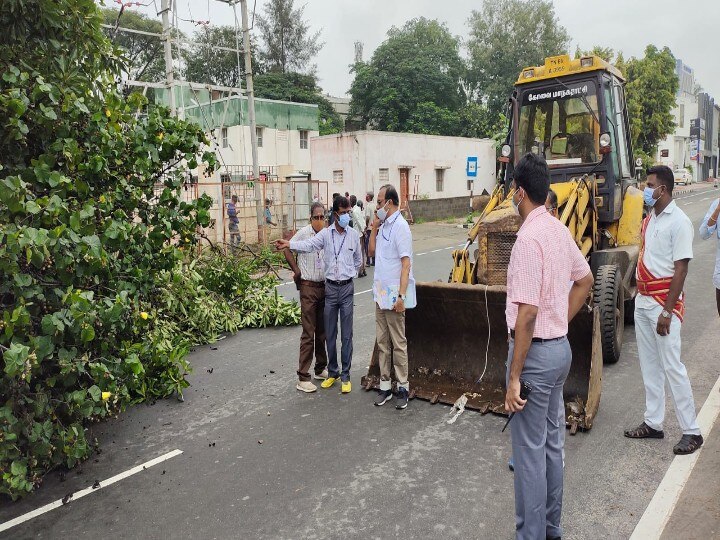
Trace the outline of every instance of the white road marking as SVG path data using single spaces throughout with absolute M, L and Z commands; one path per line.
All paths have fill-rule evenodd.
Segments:
M 703 201 L 709 200 L 712 198 L 710 197 L 706 197 L 700 200 Z
M 358 292 L 354 293 L 354 296 L 356 296 L 367 293 L 372 291 L 372 289 L 368 289 Z
M 679 500 L 680 496 L 703 449 L 703 448 L 688 456 L 676 456 L 672 462 L 649 504 L 633 532 L 630 540 L 654 540 L 660 538 Z M 697 417 L 698 423 L 704 438 L 707 440 L 720 412 L 720 378 L 718 378 Z
M 181 450 L 177 449 L 146 462 L 101 482 L 96 488 L 91 487 L 72 493 L 72 497 L 64 504 L 67 504 L 108 486 L 160 463 L 183 453 Z M 62 499 L 53 502 L 1 524 L 0 525 L 0 533 L 64 505 Z

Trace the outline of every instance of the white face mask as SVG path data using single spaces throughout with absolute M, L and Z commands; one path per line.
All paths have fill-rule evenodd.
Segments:
M 380 220 L 380 221 L 384 221 L 387 217 L 387 210 L 385 209 L 388 203 L 386 202 L 384 206 L 381 208 L 377 210 L 377 215 Z
M 523 196 L 520 201 L 517 202 L 519 203 L 515 203 L 514 196 L 513 199 L 511 201 L 512 204 L 516 214 L 519 215 L 520 215 L 519 208 L 520 204 L 523 202 L 524 198 L 524 193 Z

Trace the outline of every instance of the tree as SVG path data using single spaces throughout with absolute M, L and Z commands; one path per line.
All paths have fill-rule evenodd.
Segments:
M 300 103 L 318 104 L 319 124 L 319 135 L 324 135 L 341 132 L 344 128 L 342 119 L 333 108 L 331 103 L 322 95 L 315 76 L 306 74 L 292 73 L 269 72 L 258 76 L 254 79 L 255 93 L 256 97 Z
M 601 58 L 607 62 L 612 64 L 614 63 L 615 53 L 614 49 L 608 47 L 604 47 L 596 45 L 592 49 L 588 50 L 582 50 L 578 45 L 575 52 L 575 57 L 578 58 L 585 56 L 597 56 Z
M 157 82 L 164 80 L 165 76 L 165 69 L 162 38 L 158 37 L 132 33 L 121 30 L 103 29 L 104 33 L 122 50 L 124 58 L 124 71 L 129 79 L 142 81 Z M 128 10 L 119 11 L 112 8 L 101 9 L 104 23 L 115 27 L 124 27 L 145 32 L 162 34 L 162 25 L 157 19 L 152 19 L 145 15 Z
M 217 47 L 234 48 L 238 46 L 242 49 L 242 37 L 236 42 L 236 29 L 232 26 L 208 26 L 195 32 L 193 36 L 193 44 L 182 52 L 185 63 L 184 78 L 189 81 L 239 88 L 245 86 L 245 67 L 243 54 L 219 49 Z M 251 41 L 251 60 L 253 75 L 264 72 L 264 68 L 255 53 L 255 47 Z
M 351 107 L 350 116 L 358 116 L 364 125 L 368 125 L 375 129 L 390 131 L 430 133 L 452 135 L 458 127 L 452 123 L 457 113 L 465 103 L 465 96 L 462 90 L 462 79 L 465 73 L 465 67 L 459 55 L 459 39 L 453 36 L 445 25 L 434 20 L 418 18 L 408 22 L 401 28 L 393 27 L 388 33 L 388 38 L 377 48 L 369 62 L 359 62 L 351 68 L 355 75 L 350 91 L 351 97 Z
M 149 107 L 141 94 L 121 95 L 116 86 L 122 69 L 115 50 L 101 31 L 102 18 L 93 0 L 4 0 L 0 5 L 0 63 L 4 67 L 0 87 L 0 246 L 0 347 L 3 369 L 0 378 L 0 491 L 16 499 L 41 483 L 45 472 L 61 464 L 70 468 L 94 451 L 87 423 L 115 414 L 128 404 L 180 392 L 188 384 L 183 377 L 189 367 L 184 357 L 189 347 L 157 336 L 161 322 L 154 319 L 152 300 L 167 273 L 183 259 L 182 247 L 193 248 L 196 229 L 208 225 L 211 201 L 206 195 L 192 202 L 182 202 L 183 163 L 193 166 L 203 160 L 210 171 L 215 170 L 215 156 L 202 150 L 209 142 L 199 126 L 171 117 L 165 108 Z
M 469 37 L 468 41 L 469 59 L 468 85 L 471 96 L 474 100 L 487 106 L 490 115 L 495 118 L 505 111 L 507 102 L 522 67 L 543 64 L 546 57 L 566 53 L 569 42 L 567 30 L 558 23 L 551 0 L 484 0 L 481 11 L 473 11 L 469 21 Z
M 314 65 L 310 65 L 312 60 L 322 47 L 324 43 L 319 42 L 321 31 L 310 34 L 310 28 L 308 24 L 303 18 L 305 6 L 294 8 L 294 0 L 269 0 L 265 6 L 263 15 L 258 15 L 257 22 L 263 41 L 260 57 L 267 65 L 269 70 L 284 73 L 288 71 L 314 71 Z
M 631 137 L 633 148 L 636 153 L 641 152 L 647 156 L 655 156 L 658 143 L 673 131 L 675 127 L 674 118 L 671 111 L 676 105 L 676 95 L 679 83 L 675 70 L 675 59 L 668 47 L 660 50 L 653 45 L 647 45 L 643 58 L 632 58 L 627 61 L 621 58 L 616 61 L 616 65 L 626 77 L 626 96 L 630 125 Z

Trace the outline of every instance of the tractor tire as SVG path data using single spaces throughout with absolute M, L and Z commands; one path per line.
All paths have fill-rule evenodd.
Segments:
M 626 324 L 634 325 L 635 298 L 633 297 L 625 300 L 624 317 Z
M 621 272 L 617 265 L 604 265 L 599 267 L 595 278 L 594 289 L 594 304 L 599 308 L 600 316 L 600 324 L 603 364 L 612 364 L 617 363 L 620 357 L 623 338 L 625 319 L 625 306 Z

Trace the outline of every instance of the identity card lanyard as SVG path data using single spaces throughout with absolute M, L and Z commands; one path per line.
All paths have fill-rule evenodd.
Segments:
M 400 215 L 398 210 L 398 214 L 396 217 L 390 225 L 388 232 L 388 236 L 386 238 L 385 233 L 385 226 L 387 225 L 383 224 L 383 225 L 381 233 L 384 239 L 389 242 L 390 240 L 391 234 L 395 224 Z
M 347 237 L 347 232 L 343 237 L 343 239 L 340 246 L 339 251 L 336 251 L 334 237 L 335 229 L 331 230 L 332 237 L 333 251 L 335 259 L 335 264 L 336 270 L 339 270 L 338 265 L 338 257 L 339 255 L 342 251 L 343 246 Z

